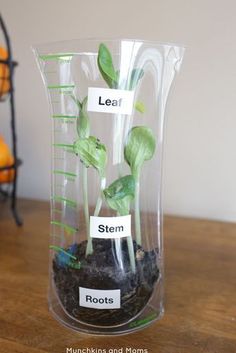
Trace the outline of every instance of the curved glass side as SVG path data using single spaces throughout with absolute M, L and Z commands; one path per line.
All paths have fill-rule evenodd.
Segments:
M 142 328 L 161 317 L 163 313 L 163 256 L 161 187 L 164 114 L 168 93 L 175 74 L 179 69 L 183 57 L 184 49 L 173 45 L 163 45 L 135 40 L 82 40 L 57 43 L 38 47 L 34 50 L 43 79 L 49 102 L 52 125 L 51 222 L 50 253 L 50 279 L 49 302 L 52 313 L 59 321 L 75 330 L 99 334 L 122 334 Z

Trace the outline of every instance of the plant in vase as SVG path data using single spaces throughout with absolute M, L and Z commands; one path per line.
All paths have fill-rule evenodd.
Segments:
M 57 252 L 53 262 L 54 278 L 59 297 L 64 308 L 72 316 L 86 323 L 97 325 L 114 325 L 121 324 L 131 319 L 141 311 L 148 301 L 153 291 L 154 286 L 159 274 L 156 262 L 156 250 L 145 251 L 142 246 L 140 211 L 140 180 L 141 170 L 144 162 L 149 160 L 154 156 L 156 146 L 154 134 L 150 128 L 145 126 L 136 126 L 131 129 L 126 137 L 127 141 L 123 149 L 124 158 L 130 169 L 130 174 L 124 176 L 120 170 L 119 177 L 106 187 L 106 179 L 107 151 L 106 146 L 96 137 L 90 135 L 90 122 L 87 110 L 87 96 L 81 102 L 76 98 L 72 96 L 79 109 L 79 114 L 77 120 L 77 128 L 78 138 L 74 143 L 74 152 L 82 163 L 82 173 L 83 209 L 86 226 L 87 240 L 77 244 L 73 244 L 67 249 L 54 246 L 50 247 Z M 90 233 L 90 216 L 88 200 L 88 168 L 94 168 L 98 173 L 100 180 L 100 188 L 93 216 L 99 217 L 103 202 L 120 217 L 130 215 L 134 205 L 134 213 L 135 225 L 133 234 L 121 239 L 92 239 Z M 99 45 L 97 64 L 101 75 L 110 89 L 134 90 L 144 75 L 144 70 L 137 68 L 133 69 L 128 79 L 121 82 L 119 70 L 115 70 L 111 54 L 103 43 Z M 120 307 L 115 309 L 90 307 L 81 306 L 79 288 L 88 288 L 98 290 L 120 290 Z M 145 109 L 143 102 L 136 102 L 134 108 L 142 114 Z

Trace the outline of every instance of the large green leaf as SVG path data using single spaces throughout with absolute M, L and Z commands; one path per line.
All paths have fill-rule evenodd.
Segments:
M 120 178 L 116 180 L 108 187 L 103 191 L 105 198 L 105 199 L 109 206 L 110 207 L 115 210 L 121 215 L 125 215 L 129 213 L 130 205 L 131 200 L 134 198 L 135 190 L 135 181 L 133 176 L 131 175 L 127 175 L 125 176 Z
M 131 169 L 132 175 L 137 179 L 144 161 L 150 160 L 153 156 L 155 151 L 156 146 L 155 137 L 151 129 L 145 126 L 139 126 L 132 128 L 128 136 L 128 141 L 125 147 L 124 152 L 125 160 L 129 165 Z
M 109 50 L 105 45 L 106 44 L 101 43 L 99 47 L 98 54 L 98 61 L 97 59 L 99 69 L 101 74 L 103 78 L 107 83 L 110 88 L 113 88 L 117 83 L 117 74 L 114 68 L 113 64 L 112 57 Z
M 104 176 L 105 172 L 105 168 L 107 160 L 107 154 L 105 145 L 99 142 L 97 138 L 93 136 L 89 136 L 88 138 L 81 138 L 77 140 L 74 144 L 74 152 L 79 156 L 81 160 L 85 165 L 87 167 L 93 167 L 98 170 L 100 176 Z
M 125 82 L 121 83 L 119 83 L 119 78 L 120 72 L 119 70 L 115 70 L 111 54 L 109 50 L 104 43 L 101 43 L 99 47 L 98 53 L 98 57 L 97 61 L 99 70 L 103 78 L 106 82 L 110 88 L 120 89 L 124 88 Z M 130 90 L 134 90 L 137 85 L 139 81 L 143 76 L 144 74 L 144 70 L 139 68 L 136 68 L 132 70 L 130 78 L 126 89 Z

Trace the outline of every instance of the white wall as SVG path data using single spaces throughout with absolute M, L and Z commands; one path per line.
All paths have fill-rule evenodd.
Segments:
M 169 105 L 166 135 L 164 194 L 165 212 L 174 214 L 235 221 L 236 209 L 236 69 L 236 23 L 235 19 L 236 7 L 236 0 L 150 0 L 146 1 L 134 0 L 125 1 L 103 0 L 96 1 L 88 0 L 40 0 L 1 0 L 1 10 L 11 35 L 15 58 L 19 61 L 20 65 L 17 69 L 15 78 L 19 153 L 24 159 L 24 164 L 20 171 L 19 188 L 19 196 L 44 199 L 49 199 L 50 147 L 50 123 L 43 85 L 30 48 L 31 44 L 66 39 L 86 37 L 122 37 L 139 38 L 180 43 L 186 44 L 187 50 L 181 72 L 175 83 L 175 89 Z M 8 123 L 8 109 L 6 104 L 0 104 L 0 132 L 9 138 Z

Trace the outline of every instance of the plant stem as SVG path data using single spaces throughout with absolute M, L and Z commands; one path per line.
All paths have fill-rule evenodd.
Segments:
M 89 225 L 89 214 L 88 195 L 87 174 L 87 169 L 85 165 L 83 163 L 82 168 L 82 176 L 83 194 L 83 200 L 84 212 L 86 228 L 87 239 L 88 239 L 87 243 L 86 252 L 86 256 L 92 253 L 93 251 L 92 240 L 90 236 Z
M 121 240 L 120 238 L 116 238 L 114 239 L 115 243 L 115 247 L 117 259 L 119 263 L 120 268 L 123 272 L 124 271 L 123 260 L 122 252 L 121 247 Z
M 103 175 L 103 177 L 101 177 L 100 190 L 100 191 L 97 201 L 94 213 L 94 216 L 98 216 L 100 212 L 102 204 L 103 199 L 102 194 L 103 196 L 103 190 L 105 189 L 106 183 L 106 179 Z
M 137 176 L 135 182 L 135 228 L 136 238 L 137 244 L 141 246 L 142 245 L 141 232 L 140 212 L 140 204 L 139 199 L 140 195 L 140 191 L 139 176 Z
M 130 262 L 132 272 L 135 273 L 136 271 L 135 257 L 134 253 L 134 249 L 132 235 L 128 236 L 127 239 L 128 250 Z M 121 217 L 122 216 L 126 215 L 126 213 L 120 213 Z M 121 240 L 119 239 L 118 239 L 119 241 Z
M 136 270 L 135 259 L 134 251 L 133 242 L 132 236 L 131 235 L 127 237 L 127 241 L 129 256 L 131 268 L 133 273 L 135 273 Z

